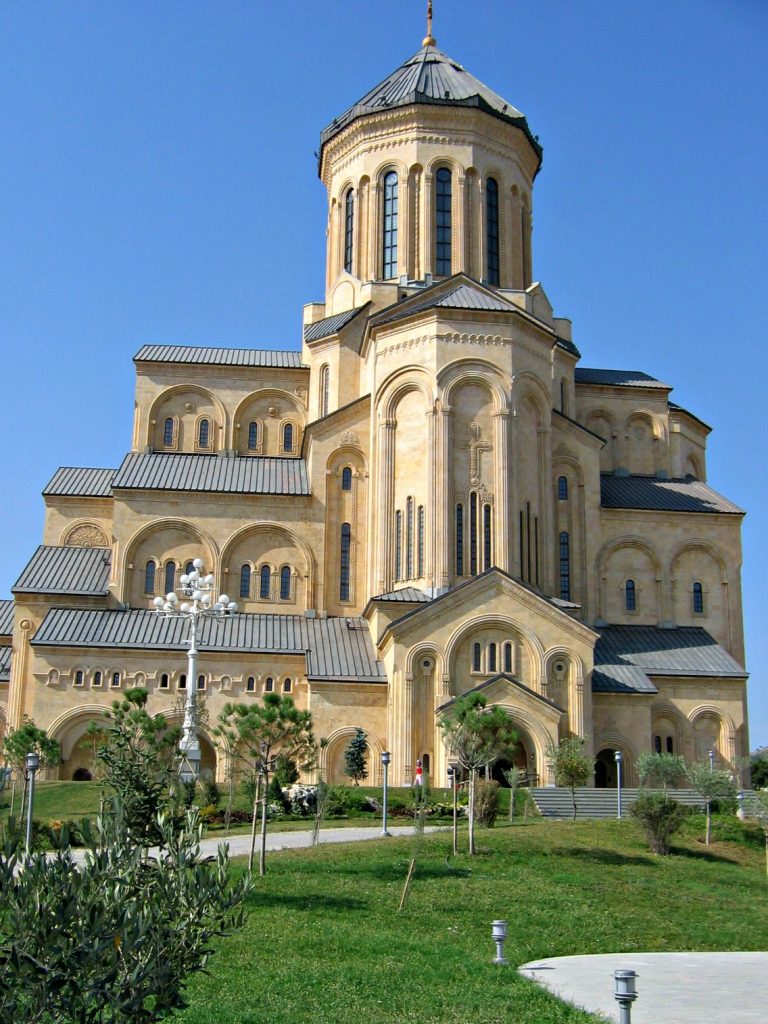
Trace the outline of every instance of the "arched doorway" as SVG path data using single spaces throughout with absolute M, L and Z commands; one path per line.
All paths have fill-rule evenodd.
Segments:
M 613 749 L 605 748 L 598 752 L 595 762 L 595 788 L 616 788 L 617 784 L 617 774 L 615 758 L 615 753 Z

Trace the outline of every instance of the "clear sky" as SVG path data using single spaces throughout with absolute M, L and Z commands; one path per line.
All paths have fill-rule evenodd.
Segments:
M 323 127 L 421 46 L 424 0 L 390 0 L 385 4 L 324 0 L 283 3 L 237 0 L 0 0 L 0 316 L 5 442 L 0 448 L 0 596 L 11 586 L 42 537 L 42 488 L 59 465 L 117 466 L 131 443 L 134 355 L 144 342 L 298 348 L 302 303 L 323 297 L 325 204 L 313 154 Z M 749 512 L 744 531 L 744 576 L 752 747 L 768 743 L 768 638 L 763 603 L 768 575 L 765 390 L 766 243 L 768 236 L 766 110 L 768 106 L 768 4 L 763 0 L 435 0 L 435 33 L 439 46 L 526 114 L 545 151 L 534 195 L 534 271 L 560 315 L 572 318 L 583 365 L 646 370 L 675 386 L 673 398 L 715 427 L 709 443 L 708 482 Z

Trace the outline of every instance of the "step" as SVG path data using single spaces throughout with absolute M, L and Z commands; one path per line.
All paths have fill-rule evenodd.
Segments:
M 610 818 L 617 816 L 617 789 L 598 789 L 587 787 L 578 787 L 575 792 L 577 817 L 596 818 Z M 542 787 L 529 790 L 532 798 L 543 817 L 557 819 L 573 817 L 573 805 L 570 790 L 562 787 Z M 704 808 L 704 802 L 700 795 L 689 789 L 667 790 L 667 795 L 686 806 Z M 662 790 L 642 790 L 635 788 L 622 788 L 622 815 L 636 801 L 641 792 L 662 794 Z

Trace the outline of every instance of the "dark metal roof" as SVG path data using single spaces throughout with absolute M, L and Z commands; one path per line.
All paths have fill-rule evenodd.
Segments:
M 629 387 L 656 388 L 672 390 L 671 386 L 641 371 L 577 367 L 575 371 L 575 383 L 580 384 L 590 384 Z
M 651 626 L 609 626 L 595 629 L 601 635 L 595 647 L 595 663 L 591 688 L 595 692 L 656 693 L 657 689 L 648 676 L 685 676 L 704 677 L 721 676 L 745 678 L 746 672 L 708 632 L 700 627 L 680 627 L 667 629 Z
M 2 599 L 0 602 L 0 636 L 10 636 L 12 633 L 14 614 L 14 603 L 13 599 Z
M 396 602 L 427 603 L 434 600 L 421 589 L 414 587 L 406 587 L 398 590 L 375 596 L 371 600 L 390 602 Z
M 311 324 L 305 325 L 303 331 L 304 342 L 312 342 L 337 333 L 370 304 L 366 303 L 365 305 L 328 317 Z
M 12 653 L 12 647 L 0 647 L 0 682 L 8 682 L 10 679 L 10 669 Z
M 202 651 L 294 655 L 306 657 L 307 678 L 318 681 L 349 680 L 374 683 L 387 682 L 384 666 L 376 660 L 368 626 L 363 618 L 310 618 L 300 615 L 255 614 L 241 613 L 222 620 L 204 619 L 201 625 L 199 646 Z M 112 648 L 179 651 L 186 651 L 187 624 L 181 619 L 169 619 L 145 609 L 118 610 L 54 609 L 49 611 L 31 643 L 37 646 L 61 646 L 83 648 Z
M 556 337 L 556 345 L 580 359 L 581 354 L 578 348 L 571 340 L 559 337 Z
M 310 495 L 305 459 L 269 457 L 228 457 L 217 455 L 173 453 L 128 453 L 114 479 L 114 489 L 171 490 L 192 492 L 291 495 Z
M 665 480 L 649 476 L 616 476 L 609 474 L 601 474 L 601 505 L 605 508 L 710 513 L 744 514 L 741 509 L 704 483 L 690 477 Z
M 35 593 L 89 596 L 103 596 L 107 593 L 110 573 L 110 549 L 98 547 L 40 545 L 12 588 L 12 593 Z
M 676 403 L 669 399 L 668 404 L 670 412 L 680 412 L 691 418 L 709 431 L 711 431 L 712 427 L 689 410 Z
M 43 495 L 75 496 L 92 497 L 109 497 L 112 493 L 112 483 L 116 473 L 116 469 L 67 467 L 60 467 L 43 490 Z
M 513 304 L 497 296 L 466 283 L 459 283 L 455 287 L 437 294 L 430 294 L 421 302 L 413 303 L 406 300 L 387 312 L 373 319 L 376 324 L 385 324 L 421 312 L 434 308 L 446 308 L 477 311 L 499 311 L 508 313 L 517 309 Z
M 134 357 L 134 362 L 149 362 L 237 366 L 250 367 L 265 367 L 289 369 L 302 369 L 301 356 L 299 352 L 279 350 L 224 348 L 184 345 L 144 345 Z
M 413 104 L 472 107 L 482 110 L 523 130 L 540 160 L 542 150 L 537 140 L 533 137 L 523 114 L 465 70 L 462 66 L 433 46 L 425 46 L 329 125 L 321 134 L 320 160 L 322 157 L 322 148 L 337 134 L 359 117 Z

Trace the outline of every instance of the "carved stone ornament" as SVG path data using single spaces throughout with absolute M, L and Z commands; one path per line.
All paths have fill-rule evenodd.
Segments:
M 470 485 L 475 487 L 480 483 L 481 477 L 481 452 L 493 450 L 490 442 L 482 440 L 480 424 L 475 423 L 470 423 L 470 437 L 466 445 L 462 446 L 464 449 L 468 449 L 470 454 Z
M 347 445 L 360 446 L 358 435 L 353 430 L 349 430 L 342 433 L 341 438 L 341 443 Z
M 184 404 L 185 411 L 190 412 L 194 410 L 194 406 L 192 402 L 188 401 Z
M 109 547 L 107 538 L 102 530 L 97 526 L 93 524 L 84 524 L 74 528 L 67 537 L 67 545 L 71 546 L 92 547 Z
M 295 393 L 305 407 L 307 404 L 307 400 L 308 392 L 306 387 L 302 385 L 298 385 L 295 389 Z
M 272 406 L 268 408 L 268 415 L 273 418 L 279 416 L 279 408 Z

